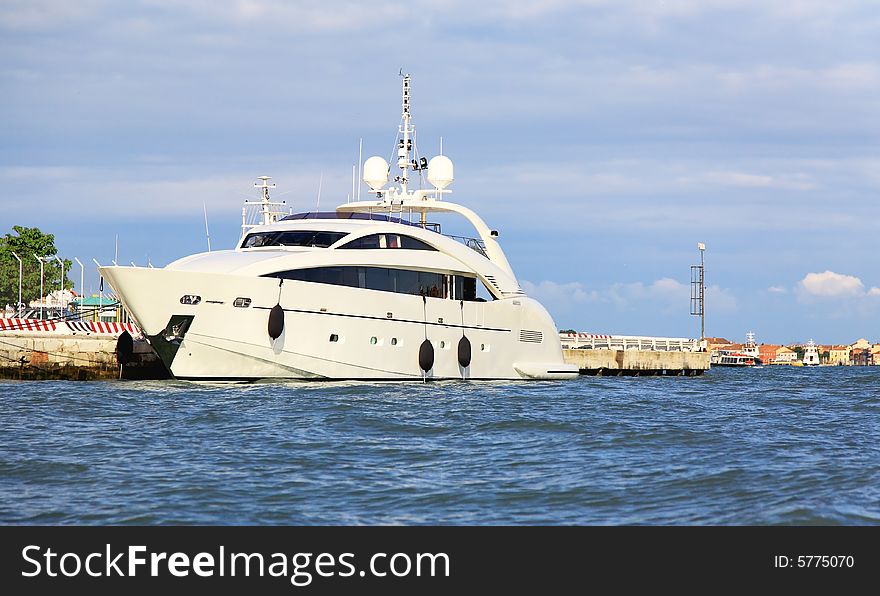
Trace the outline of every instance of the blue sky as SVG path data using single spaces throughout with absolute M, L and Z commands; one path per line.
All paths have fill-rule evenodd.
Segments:
M 457 166 L 452 199 L 472 207 L 501 232 L 501 241 L 524 287 L 546 305 L 560 326 L 602 333 L 692 336 L 699 334 L 698 319 L 689 316 L 689 266 L 698 261 L 697 241 L 707 243 L 707 334 L 740 339 L 752 329 L 761 341 L 849 342 L 861 336 L 880 341 L 880 271 L 877 242 L 880 220 L 880 12 L 875 2 L 703 0 L 357 2 L 201 1 L 64 2 L 0 0 L 0 232 L 18 223 L 54 233 L 63 256 L 109 262 L 119 234 L 119 262 L 161 265 L 205 247 L 202 205 L 207 204 L 213 247 L 231 247 L 239 231 L 241 203 L 258 175 L 271 175 L 296 211 L 312 209 L 323 173 L 322 208 L 346 201 L 360 137 L 365 156 L 390 154 L 400 112 L 400 68 L 413 75 L 413 101 L 420 153 L 435 155 L 442 134 L 445 152 Z M 94 268 L 87 272 L 86 288 L 97 286 Z

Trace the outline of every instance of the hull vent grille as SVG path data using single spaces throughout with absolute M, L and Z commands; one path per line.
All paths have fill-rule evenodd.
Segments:
M 521 342 L 537 343 L 541 343 L 543 339 L 543 335 L 541 331 L 521 330 L 519 338 Z

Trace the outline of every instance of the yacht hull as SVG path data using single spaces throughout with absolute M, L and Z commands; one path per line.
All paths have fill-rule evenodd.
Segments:
M 460 301 L 264 277 L 133 267 L 103 267 L 101 271 L 175 378 L 195 380 L 330 379 L 399 380 L 447 379 L 560 379 L 577 377 L 577 367 L 565 364 L 555 325 L 543 306 L 526 296 L 483 302 Z M 281 332 L 274 340 L 269 333 L 270 312 L 277 304 L 283 309 Z M 420 350 L 427 339 L 434 355 L 426 372 Z M 459 346 L 465 336 L 470 345 L 470 359 L 463 358 Z

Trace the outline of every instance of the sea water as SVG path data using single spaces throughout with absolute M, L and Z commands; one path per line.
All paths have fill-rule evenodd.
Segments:
M 40 382 L 0 381 L 0 524 L 870 524 L 880 523 L 880 367 L 766 368 L 712 370 L 701 377 L 586 377 L 564 382 L 437 382 L 425 383 L 299 382 L 213 385 L 174 381 Z

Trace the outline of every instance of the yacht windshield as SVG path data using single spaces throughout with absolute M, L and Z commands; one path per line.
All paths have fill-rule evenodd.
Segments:
M 281 246 L 316 247 L 326 248 L 349 234 L 345 232 L 317 231 L 270 231 L 266 232 L 256 232 L 248 234 L 242 244 L 240 248 L 251 248 Z

